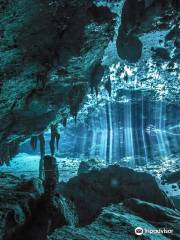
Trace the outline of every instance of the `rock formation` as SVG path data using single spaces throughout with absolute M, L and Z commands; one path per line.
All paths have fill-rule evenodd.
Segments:
M 84 173 L 80 175 L 69 180 L 69 182 L 60 185 L 60 191 L 66 198 L 71 200 L 75 204 L 79 218 L 80 225 L 84 225 L 89 223 L 100 213 L 101 209 L 111 203 L 117 203 L 121 202 L 126 199 L 133 198 L 138 198 L 142 200 L 168 207 L 173 209 L 174 207 L 173 203 L 169 200 L 165 193 L 160 190 L 154 178 L 150 174 L 137 172 L 127 168 L 122 168 L 118 166 L 112 166 L 99 170 L 94 170 L 88 173 Z
M 105 49 L 112 38 L 114 33 L 114 23 L 115 15 L 106 7 L 98 7 L 91 1 L 76 1 L 72 0 L 68 1 L 53 1 L 47 0 L 45 1 L 37 0 L 26 1 L 17 0 L 13 1 L 2 1 L 0 10 L 1 42 L 0 52 L 1 56 L 0 83 L 1 87 L 0 100 L 0 159 L 2 163 L 7 162 L 17 152 L 11 150 L 12 143 L 18 143 L 33 135 L 39 134 L 50 125 L 52 121 L 57 122 L 63 122 L 70 114 L 76 116 L 87 90 L 91 74 L 97 63 L 101 61 Z

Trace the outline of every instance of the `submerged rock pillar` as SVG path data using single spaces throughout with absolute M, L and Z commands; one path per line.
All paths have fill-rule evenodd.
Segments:
M 45 194 L 49 197 L 53 196 L 55 192 L 56 187 L 58 183 L 59 175 L 57 163 L 55 158 L 52 156 L 47 155 L 47 156 L 44 157 L 44 176 L 45 176 L 44 180 L 44 184 Z

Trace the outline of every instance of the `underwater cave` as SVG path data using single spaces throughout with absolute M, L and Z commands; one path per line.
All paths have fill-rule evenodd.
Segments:
M 180 27 L 180 0 L 72 0 L 1 0 L 0 5 L 0 209 L 0 240 L 137 240 L 180 240 Z

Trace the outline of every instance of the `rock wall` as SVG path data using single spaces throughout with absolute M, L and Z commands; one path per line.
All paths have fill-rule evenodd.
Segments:
M 109 8 L 105 7 L 96 7 L 92 1 L 84 1 L 72 0 L 68 1 L 32 0 L 28 1 L 17 0 L 13 1 L 1 1 L 0 16 L 0 37 L 1 41 L 0 52 L 1 57 L 0 78 L 0 157 L 1 163 L 6 162 L 17 152 L 17 147 L 12 147 L 33 134 L 38 134 L 44 130 L 52 121 L 61 121 L 71 114 L 75 117 L 86 93 L 90 79 L 91 72 L 97 63 L 100 63 L 104 50 L 114 34 L 114 21 L 115 15 L 110 12 Z

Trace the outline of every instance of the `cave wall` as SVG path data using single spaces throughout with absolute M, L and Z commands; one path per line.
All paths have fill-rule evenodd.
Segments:
M 115 15 L 106 7 L 100 7 L 100 11 L 92 1 L 79 1 L 74 0 L 66 1 L 32 0 L 28 1 L 16 0 L 14 1 L 1 1 L 0 16 L 1 43 L 0 50 L 1 61 L 0 76 L 0 155 L 1 163 L 6 162 L 17 152 L 19 142 L 23 141 L 28 137 L 34 134 L 40 134 L 52 121 L 59 122 L 71 115 L 75 116 L 82 102 L 88 88 L 91 72 L 97 63 L 100 63 L 104 50 L 112 38 L 114 30 L 114 21 Z

